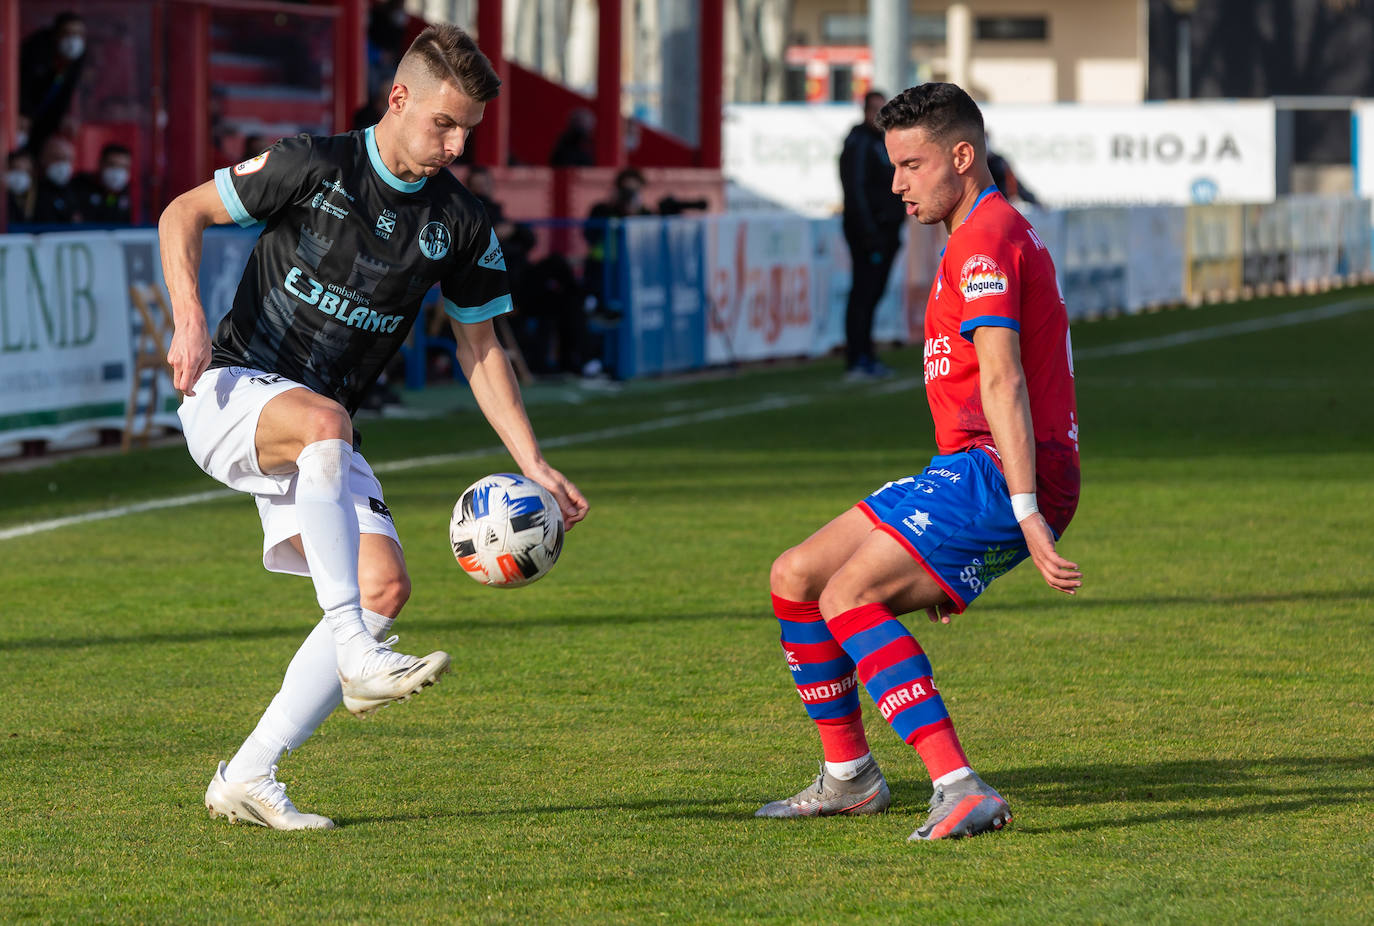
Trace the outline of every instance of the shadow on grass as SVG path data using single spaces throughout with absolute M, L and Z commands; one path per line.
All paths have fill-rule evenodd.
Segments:
M 1356 804 L 1374 800 L 1374 753 L 1341 756 L 1287 756 L 1256 758 L 1237 757 L 1138 764 L 1114 763 L 1063 767 L 1045 766 L 989 770 L 988 780 L 1011 799 L 1013 805 L 1024 804 L 1069 808 L 1113 804 L 1112 818 L 1077 821 L 1056 826 L 1018 827 L 1021 832 L 1037 834 L 1066 833 L 1128 827 L 1165 822 L 1199 823 L 1218 819 L 1299 813 L 1314 807 Z M 928 786 L 923 782 L 905 781 L 894 783 L 906 793 L 921 792 Z M 1351 780 L 1363 772 L 1365 781 Z M 1136 809 L 1121 809 L 1121 805 L 1135 805 Z
M 572 813 L 599 814 L 639 814 L 664 819 L 692 819 L 728 821 L 751 817 L 753 813 L 740 811 L 738 800 L 713 799 L 702 796 L 688 799 L 627 800 L 549 805 L 516 805 L 495 809 L 456 809 L 448 812 L 405 815 L 387 815 L 351 817 L 335 815 L 334 819 L 340 826 L 413 822 L 438 818 L 466 819 L 479 818 L 550 816 Z
M 1124 597 L 1080 597 L 1070 600 L 1060 596 L 1040 596 L 1035 599 L 1015 602 L 991 602 L 974 605 L 978 611 L 1020 612 L 1069 608 L 1097 610 L 1116 608 L 1183 606 L 1298 604 L 1325 602 L 1369 601 L 1374 595 L 1374 587 L 1361 587 L 1341 590 L 1300 591 L 1235 595 L 1171 595 Z
M 396 633 L 403 635 L 408 631 L 441 631 L 458 634 L 487 630 L 509 631 L 559 628 L 568 630 L 606 625 L 627 625 L 647 623 L 683 623 L 740 619 L 743 615 L 735 611 L 672 613 L 638 611 L 629 613 L 610 613 L 582 616 L 553 616 L 529 618 L 491 617 L 410 618 L 403 615 L 396 623 Z M 161 632 L 125 635 L 90 635 L 75 637 L 35 636 L 0 641 L 0 652 L 12 651 L 55 650 L 108 646 L 216 643 L 277 639 L 303 641 L 313 628 L 303 620 L 294 620 L 288 625 L 247 628 L 203 628 L 181 632 Z

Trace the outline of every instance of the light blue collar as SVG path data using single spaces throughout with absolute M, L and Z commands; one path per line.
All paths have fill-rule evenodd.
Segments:
M 376 172 L 389 186 L 398 191 L 406 193 L 415 193 L 423 187 L 427 178 L 423 177 L 414 182 L 405 182 L 394 175 L 382 160 L 375 138 L 375 126 L 366 128 L 365 133 L 366 146 L 371 164 Z

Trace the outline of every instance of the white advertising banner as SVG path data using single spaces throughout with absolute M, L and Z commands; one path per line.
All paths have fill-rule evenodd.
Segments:
M 1009 160 L 1018 178 L 1048 205 L 1067 206 L 1100 203 L 1155 204 L 1203 204 L 1213 202 L 1267 202 L 1275 198 L 1275 107 L 1270 101 L 1231 101 L 1223 102 L 1165 102 L 1130 105 L 1070 104 L 1019 105 L 987 104 L 982 107 L 991 148 Z
M 1047 206 L 1102 204 L 1199 204 L 1213 202 L 1266 202 L 1275 199 L 1275 107 L 1268 101 L 1126 103 L 1122 104 L 982 104 L 992 149 L 1006 157 L 1020 180 Z M 857 107 L 849 104 L 732 104 L 725 109 L 724 164 L 730 209 L 784 208 L 814 217 L 834 214 L 843 207 L 837 162 L 846 134 L 861 118 Z M 1374 143 L 1360 146 L 1365 158 L 1374 158 Z M 1373 168 L 1360 175 L 1374 188 Z
M 1362 198 L 1367 199 L 1374 198 L 1374 100 L 1362 100 L 1352 105 L 1352 142 L 1356 193 Z
M 811 217 L 824 217 L 841 211 L 843 200 L 837 165 L 845 137 L 853 126 L 862 121 L 862 112 L 856 105 L 758 104 L 732 104 L 726 107 L 723 135 L 723 171 L 727 180 L 727 201 L 730 211 L 782 208 Z
M 0 443 L 8 444 L 31 439 L 58 441 L 75 432 L 103 427 L 122 427 L 128 392 L 132 350 L 126 277 L 122 251 L 110 233 L 70 233 L 0 237 Z
M 812 224 L 802 217 L 781 213 L 712 216 L 707 222 L 706 235 L 707 300 L 706 364 L 713 365 L 775 357 L 811 355 L 815 351 L 816 285 L 812 275 Z

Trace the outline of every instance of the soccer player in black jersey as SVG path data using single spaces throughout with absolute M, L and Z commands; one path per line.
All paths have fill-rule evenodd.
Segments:
M 167 207 L 159 223 L 162 260 L 176 326 L 169 352 L 175 386 L 186 395 L 180 412 L 189 451 L 207 474 L 256 498 L 264 530 L 264 564 L 269 570 L 311 576 L 324 616 L 291 661 L 279 692 L 237 754 L 217 769 L 205 796 L 212 814 L 280 829 L 331 828 L 328 817 L 298 812 L 275 778 L 281 753 L 298 747 L 340 703 L 359 716 L 420 691 L 449 667 L 444 651 L 419 658 L 394 652 L 388 631 L 411 591 L 404 558 L 380 485 L 353 441 L 352 413 L 414 324 L 424 294 L 437 282 L 456 337 L 458 359 L 480 407 L 523 473 L 551 490 L 570 526 L 583 518 L 589 506 L 579 490 L 543 458 L 506 356 L 495 337 L 491 319 L 512 309 L 501 250 L 480 204 L 445 168 L 458 156 L 501 84 L 490 63 L 461 28 L 438 24 L 420 34 L 398 65 L 385 114 L 375 127 L 330 137 L 290 137 L 180 196 Z M 196 286 L 204 228 L 230 222 L 264 225 L 229 311 L 211 339 Z

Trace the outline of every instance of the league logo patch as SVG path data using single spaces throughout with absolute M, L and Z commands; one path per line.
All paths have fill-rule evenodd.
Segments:
M 270 149 L 252 158 L 239 163 L 233 167 L 233 171 L 235 175 L 240 176 L 248 175 L 259 171 L 265 164 L 270 154 Z
M 970 302 L 987 295 L 1000 295 L 1008 292 L 1008 281 L 1006 275 L 991 257 L 981 254 L 975 254 L 966 261 L 960 272 L 959 288 L 966 302 Z
M 423 255 L 432 260 L 437 260 L 442 258 L 448 253 L 451 242 L 450 231 L 440 222 L 430 222 L 421 229 L 418 238 L 418 245 Z

